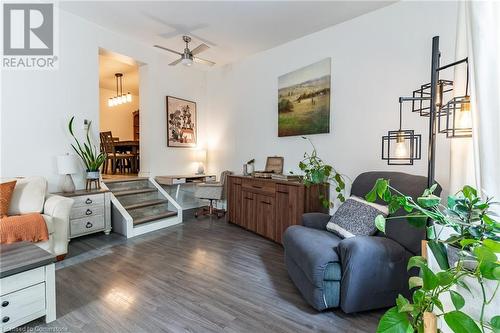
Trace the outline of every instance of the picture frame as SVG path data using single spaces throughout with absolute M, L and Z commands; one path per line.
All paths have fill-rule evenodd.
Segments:
M 196 102 L 172 96 L 166 96 L 166 111 L 167 133 L 167 147 L 188 148 L 196 147 L 197 143 L 197 115 Z

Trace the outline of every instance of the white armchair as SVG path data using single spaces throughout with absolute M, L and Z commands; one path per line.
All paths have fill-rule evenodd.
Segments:
M 209 182 L 197 184 L 195 192 L 195 197 L 199 199 L 209 200 L 209 205 L 201 207 L 200 210 L 195 213 L 195 217 L 202 215 L 217 216 L 218 218 L 225 215 L 226 210 L 214 208 L 213 201 L 221 200 L 225 198 L 226 186 L 226 180 L 228 175 L 232 174 L 232 172 L 227 170 L 222 172 L 220 178 L 219 182 Z
M 49 237 L 48 241 L 34 243 L 39 247 L 52 253 L 60 258 L 64 257 L 68 250 L 69 234 L 69 219 L 71 208 L 73 204 L 73 199 L 51 194 L 47 194 L 47 181 L 42 177 L 30 177 L 28 178 L 20 178 L 18 179 L 14 190 L 9 208 L 9 215 L 17 215 L 36 212 L 41 213 L 47 226 Z

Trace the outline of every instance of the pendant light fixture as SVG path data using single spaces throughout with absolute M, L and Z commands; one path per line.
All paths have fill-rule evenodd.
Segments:
M 448 138 L 461 137 L 472 137 L 472 115 L 470 109 L 470 96 L 468 92 L 469 84 L 469 77 L 468 58 L 465 58 L 466 68 L 465 95 L 452 98 L 447 104 L 441 108 L 438 123 L 439 133 L 445 133 Z
M 412 130 L 401 130 L 402 101 L 412 101 L 412 111 L 417 112 L 424 117 L 428 117 L 429 123 L 429 134 L 427 158 L 428 167 L 427 184 L 429 188 L 434 184 L 435 178 L 436 146 L 436 133 L 446 133 L 448 138 L 472 136 L 472 130 L 470 104 L 470 97 L 468 91 L 469 76 L 468 63 L 468 57 L 440 67 L 439 35 L 432 38 L 431 79 L 429 83 L 420 86 L 420 88 L 414 91 L 412 97 L 400 97 L 400 129 L 396 131 L 389 131 L 387 136 L 382 136 L 382 159 L 393 165 L 412 165 L 414 160 L 421 158 L 421 135 L 414 135 Z M 467 73 L 465 95 L 453 98 L 446 103 L 446 93 L 453 91 L 453 81 L 440 79 L 441 71 L 461 64 L 467 63 Z
M 111 107 L 122 104 L 128 103 L 132 101 L 132 96 L 130 92 L 126 93 L 128 94 L 123 94 L 123 74 L 121 73 L 115 73 L 116 87 L 116 96 L 108 99 L 108 106 Z
M 405 98 L 400 98 L 399 101 L 400 106 L 399 111 L 399 130 L 389 131 L 387 135 L 382 137 L 382 160 L 387 160 L 389 165 L 413 165 L 413 161 L 421 159 L 421 134 L 415 134 L 413 130 L 402 129 L 402 105 Z

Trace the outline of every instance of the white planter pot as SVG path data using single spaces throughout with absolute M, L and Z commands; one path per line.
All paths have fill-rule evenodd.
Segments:
M 88 171 L 87 174 L 86 178 L 89 179 L 100 179 L 100 172 L 98 171 L 94 171 L 92 172 Z

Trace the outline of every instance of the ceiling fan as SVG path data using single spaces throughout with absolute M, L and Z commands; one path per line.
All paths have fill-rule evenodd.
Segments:
M 202 64 L 211 66 L 215 65 L 215 62 L 193 56 L 209 49 L 209 46 L 203 43 L 198 46 L 192 50 L 190 50 L 188 45 L 191 41 L 191 37 L 185 35 L 182 38 L 186 45 L 185 49 L 184 49 L 183 53 L 158 45 L 154 45 L 154 47 L 162 49 L 176 54 L 181 56 L 181 58 L 176 60 L 169 64 L 170 66 L 174 66 L 180 63 L 187 66 L 191 66 L 194 62 Z

